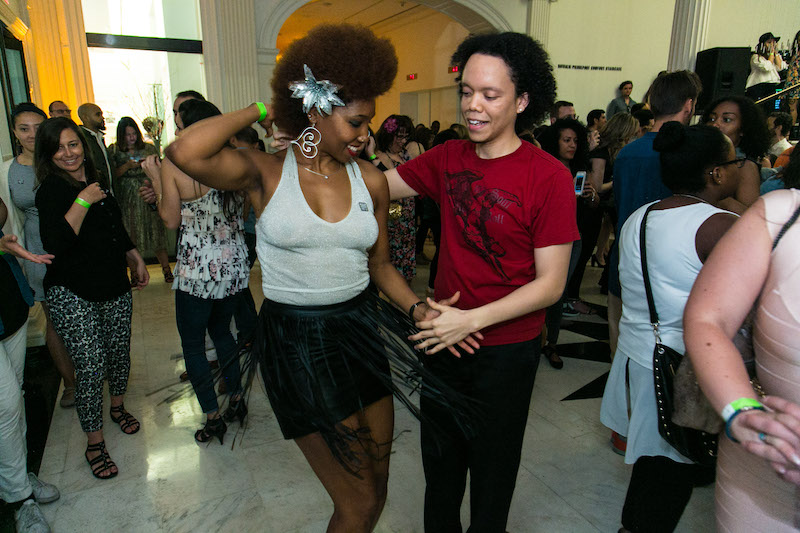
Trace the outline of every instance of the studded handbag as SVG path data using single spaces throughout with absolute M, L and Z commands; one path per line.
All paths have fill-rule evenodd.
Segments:
M 674 380 L 678 367 L 685 356 L 661 342 L 659 331 L 659 320 L 650 284 L 646 258 L 646 219 L 655 203 L 646 210 L 640 229 L 640 249 L 641 265 L 651 324 L 655 339 L 655 345 L 653 353 L 653 368 L 659 435 L 682 455 L 698 464 L 712 466 L 716 463 L 718 435 L 677 425 L 672 421 Z

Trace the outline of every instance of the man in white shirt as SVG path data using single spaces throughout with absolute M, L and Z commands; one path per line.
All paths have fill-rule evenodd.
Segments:
M 773 162 L 782 153 L 793 145 L 787 139 L 790 133 L 792 125 L 792 118 L 790 114 L 783 112 L 772 112 L 767 119 L 768 128 L 772 136 L 771 140 L 772 144 L 769 150 L 769 154 Z

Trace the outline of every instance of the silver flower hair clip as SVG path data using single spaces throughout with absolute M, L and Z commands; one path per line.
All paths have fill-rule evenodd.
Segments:
M 289 89 L 293 91 L 292 98 L 302 98 L 304 112 L 308 113 L 312 108 L 316 107 L 317 111 L 322 115 L 331 115 L 333 106 L 343 106 L 346 104 L 335 94 L 340 87 L 327 80 L 317 81 L 309 67 L 304 64 L 304 68 L 305 80 L 293 82 L 289 84 Z

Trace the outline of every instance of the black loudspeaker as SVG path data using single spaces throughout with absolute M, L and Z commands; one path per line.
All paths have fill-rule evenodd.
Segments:
M 695 70 L 702 82 L 703 88 L 697 103 L 697 113 L 702 113 L 707 105 L 718 98 L 733 95 L 744 95 L 746 82 L 750 69 L 749 64 L 751 53 L 749 48 L 745 47 L 738 48 L 714 48 L 702 51 L 697 54 Z

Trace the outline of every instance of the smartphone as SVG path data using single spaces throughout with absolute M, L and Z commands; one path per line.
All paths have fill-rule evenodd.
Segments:
M 576 196 L 580 196 L 583 192 L 584 185 L 586 177 L 586 171 L 578 171 L 574 179 L 574 191 Z

